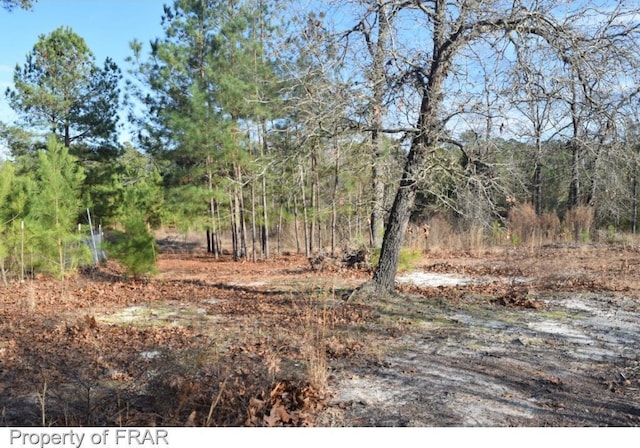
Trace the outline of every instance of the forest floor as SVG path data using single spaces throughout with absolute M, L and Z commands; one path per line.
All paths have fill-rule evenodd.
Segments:
M 640 416 L 640 247 L 633 245 L 552 245 L 534 249 L 498 248 L 471 254 L 425 254 L 413 271 L 399 276 L 398 296 L 345 299 L 351 290 L 370 278 L 369 272 L 332 266 L 317 272 L 303 256 L 291 255 L 256 263 L 215 260 L 200 249 L 165 240 L 158 264 L 159 274 L 146 281 L 125 280 L 113 261 L 60 281 L 44 277 L 0 288 L 0 424 L 15 426 L 109 426 L 113 425 L 222 426 L 639 426 Z

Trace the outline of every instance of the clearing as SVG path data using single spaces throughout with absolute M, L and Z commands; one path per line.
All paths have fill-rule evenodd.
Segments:
M 640 424 L 640 249 L 632 244 L 620 245 L 556 245 L 532 249 L 497 248 L 474 254 L 426 254 L 414 271 L 398 276 L 400 296 L 344 301 L 350 291 L 369 278 L 370 273 L 352 269 L 313 270 L 304 256 L 288 255 L 257 263 L 237 263 L 225 258 L 215 261 L 196 246 L 182 252 L 168 245 L 159 260 L 160 274 L 148 281 L 127 281 L 113 262 L 62 281 L 39 278 L 0 289 L 0 423 L 15 426 L 46 425 L 69 426 L 151 425 L 240 426 L 636 426 Z

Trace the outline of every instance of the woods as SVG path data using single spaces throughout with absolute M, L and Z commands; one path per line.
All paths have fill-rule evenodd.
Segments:
M 637 9 L 624 3 L 554 2 L 353 0 L 348 2 L 321 2 L 304 11 L 292 2 L 250 1 L 178 0 L 165 7 L 161 20 L 164 33 L 148 44 L 132 40 L 127 67 L 119 67 L 108 57 L 100 67 L 82 37 L 66 27 L 41 35 L 25 61 L 17 61 L 13 85 L 5 93 L 19 120 L 1 125 L 1 135 L 11 154 L 1 165 L 0 264 L 4 278 L 19 278 L 22 270 L 62 273 L 77 266 L 71 236 L 87 230 L 86 208 L 103 229 L 171 229 L 200 232 L 214 259 L 228 253 L 236 260 L 265 260 L 285 251 L 334 255 L 367 247 L 380 255 L 370 286 L 377 292 L 393 291 L 400 250 L 407 241 L 407 228 L 445 222 L 456 233 L 495 242 L 497 233 L 510 236 L 502 242 L 518 246 L 532 237 L 591 240 L 600 228 L 608 232 L 636 232 L 638 225 L 638 101 L 639 86 Z M 37 2 L 3 2 L 3 8 L 37 7 Z M 130 141 L 123 142 L 118 122 L 129 128 Z M 51 168 L 56 157 L 66 168 Z M 72 202 L 58 208 L 58 197 Z
M 8 43 L 0 54 L 0 239 L 0 425 L 22 427 L 86 427 L 107 435 L 109 427 L 313 426 L 490 426 L 637 426 L 640 421 L 640 288 L 639 187 L 640 171 L 640 8 L 634 2 L 595 0 L 339 0 L 173 0 L 164 5 L 154 2 L 0 0 L 0 24 Z

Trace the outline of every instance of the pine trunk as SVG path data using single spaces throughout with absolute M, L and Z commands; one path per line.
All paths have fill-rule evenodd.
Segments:
M 302 199 L 303 222 L 304 232 L 305 256 L 309 257 L 312 249 L 312 235 L 310 238 L 309 231 L 310 231 L 308 219 L 307 206 L 304 177 L 304 171 L 301 165 L 300 172 L 300 184 Z
M 301 252 L 299 230 L 298 206 L 297 197 L 295 192 L 293 196 L 294 208 L 293 210 L 294 214 L 294 228 L 296 244 L 296 253 L 300 254 Z
M 336 254 L 337 224 L 337 209 L 339 177 L 340 161 L 340 151 L 339 146 L 336 141 L 335 150 L 334 181 L 332 195 L 332 207 L 331 230 L 331 254 L 334 258 Z
M 254 263 L 257 262 L 257 247 L 256 249 L 257 241 L 256 215 L 255 206 L 255 188 L 252 180 L 250 188 L 251 198 L 251 229 L 252 251 L 252 260 Z

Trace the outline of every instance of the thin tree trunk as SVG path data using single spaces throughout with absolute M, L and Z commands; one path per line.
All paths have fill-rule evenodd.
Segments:
M 269 228 L 268 209 L 267 186 L 267 175 L 266 170 L 262 177 L 262 207 L 263 211 L 262 238 L 262 250 L 264 259 L 268 259 L 270 255 L 269 240 Z M 262 139 L 263 143 L 262 148 L 263 155 L 267 155 L 269 151 L 267 136 L 267 131 L 266 120 L 263 119 L 262 124 Z
M 8 287 L 8 283 L 6 275 L 5 265 L 5 261 L 4 258 L 0 258 L 0 272 L 1 274 L 4 287 L 6 288 Z
M 543 197 L 542 186 L 543 182 L 542 175 L 542 144 L 540 134 L 541 130 L 536 125 L 536 140 L 535 147 L 536 145 L 535 164 L 533 178 L 533 204 L 536 215 L 541 217 L 543 206 Z
M 210 200 L 211 234 L 211 250 L 216 260 L 219 258 L 219 254 L 217 240 L 217 234 L 216 211 L 216 205 L 213 196 Z
M 242 252 L 241 256 L 246 260 L 248 259 L 248 246 L 247 231 L 244 202 L 244 199 L 242 191 L 242 187 L 239 187 L 239 209 L 241 236 L 241 248 Z
M 254 263 L 257 262 L 257 256 L 256 243 L 257 235 L 256 222 L 255 199 L 255 191 L 254 182 L 252 181 L 250 186 L 251 202 L 251 229 L 252 251 L 252 260 Z
M 638 214 L 638 175 L 634 173 L 633 180 L 633 185 L 632 187 L 633 191 L 632 208 L 633 206 L 632 213 L 632 230 L 633 234 L 637 234 Z
M 309 237 L 308 241 L 309 245 L 309 252 L 314 253 L 314 248 L 316 233 L 316 221 L 318 213 L 317 209 L 318 205 L 317 202 L 318 202 L 316 186 L 317 178 L 317 158 L 315 145 L 311 153 L 311 199 L 310 197 L 311 203 L 310 205 L 311 209 L 311 217 L 309 231 Z
M 380 131 L 383 127 L 383 120 L 384 94 L 386 81 L 385 68 L 385 60 L 387 56 L 387 43 L 391 25 L 385 2 L 378 2 L 378 35 L 375 47 L 370 47 L 372 59 L 373 108 L 373 123 L 374 129 L 371 134 L 372 154 L 372 160 L 371 183 L 373 196 L 370 219 L 369 234 L 371 247 L 378 247 L 383 230 L 384 210 L 384 186 L 382 173 L 383 153 L 383 142 Z
M 532 202 L 535 212 L 537 216 L 541 216 L 542 212 L 542 173 L 540 160 L 536 156 L 536 158 L 532 180 Z
M 238 248 L 239 244 L 237 220 L 236 203 L 235 186 L 232 193 L 230 190 L 230 199 L 229 203 L 230 211 L 230 218 L 232 242 L 232 251 L 233 259 L 237 262 L 239 252 Z
M 293 196 L 294 206 L 294 228 L 296 244 L 296 253 L 301 254 L 299 230 L 298 205 L 297 200 L 297 196 L 294 192 Z
M 578 108 L 578 103 L 575 83 L 571 83 L 572 95 L 572 99 L 570 103 L 570 107 L 572 124 L 572 130 L 573 134 L 570 142 L 572 155 L 571 166 L 571 177 L 569 189 L 568 206 L 569 209 L 577 207 L 581 202 L 580 182 L 579 178 L 580 174 L 579 169 L 580 144 L 579 140 L 580 130 L 580 118 Z
M 300 184 L 302 196 L 302 204 L 303 218 L 304 235 L 305 251 L 305 256 L 309 257 L 311 249 L 312 242 L 312 238 L 310 238 L 309 232 L 310 228 L 309 227 L 306 198 L 304 178 L 304 173 L 302 165 L 300 167 Z
M 571 167 L 571 177 L 569 190 L 568 205 L 568 209 L 574 208 L 579 205 L 580 199 L 579 173 L 579 169 L 578 165 L 579 161 L 578 156 L 579 149 L 578 148 L 578 143 L 575 139 L 570 142 L 572 154 Z
M 281 234 L 282 228 L 283 214 L 283 210 L 284 206 L 282 202 L 280 204 L 278 219 L 277 231 L 276 236 L 277 239 L 276 244 L 277 244 L 276 249 L 276 253 L 279 257 L 281 254 Z
M 337 216 L 337 205 L 338 199 L 337 197 L 339 180 L 340 158 L 340 149 L 338 144 L 336 140 L 335 145 L 335 150 L 334 181 L 333 189 L 332 194 L 332 209 L 331 232 L 331 256 L 335 258 L 336 252 L 336 248 Z
M 221 241 L 220 235 L 218 234 L 215 239 L 216 247 L 216 254 L 220 255 L 222 254 Z M 217 228 L 220 229 L 221 227 L 220 223 L 222 222 L 220 214 L 220 207 L 216 207 L 216 218 Z

